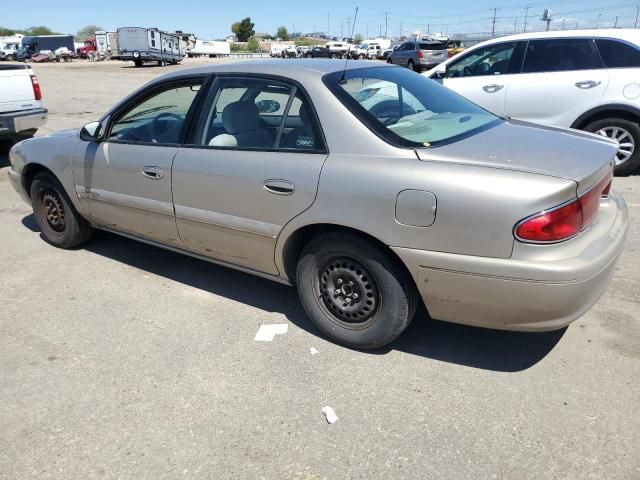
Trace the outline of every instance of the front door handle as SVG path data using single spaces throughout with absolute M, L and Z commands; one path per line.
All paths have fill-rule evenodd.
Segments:
M 145 177 L 156 180 L 162 179 L 164 176 L 164 172 L 161 168 L 153 166 L 146 166 L 142 169 L 142 173 Z
M 277 179 L 268 179 L 263 184 L 264 189 L 271 193 L 279 195 L 290 195 L 294 193 L 295 189 L 294 184 L 287 180 Z
M 482 87 L 485 92 L 490 93 L 494 93 L 504 88 L 504 85 L 494 84 L 490 84 L 492 85 L 486 85 Z
M 575 86 L 581 89 L 588 89 L 593 88 L 601 84 L 601 81 L 598 81 L 588 80 L 586 81 L 580 81 L 576 83 L 575 82 Z

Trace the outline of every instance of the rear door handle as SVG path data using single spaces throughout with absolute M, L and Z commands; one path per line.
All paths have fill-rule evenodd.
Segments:
M 271 193 L 279 195 L 290 195 L 294 193 L 295 189 L 294 184 L 287 180 L 279 179 L 270 179 L 265 181 L 263 184 L 264 189 Z
M 486 85 L 482 87 L 485 92 L 490 93 L 494 93 L 504 88 L 504 85 L 492 84 L 490 85 Z
M 588 80 L 586 81 L 580 81 L 576 83 L 575 82 L 575 86 L 581 89 L 588 89 L 593 88 L 601 84 L 601 81 L 598 81 Z
M 142 173 L 145 177 L 156 180 L 162 179 L 164 176 L 164 172 L 161 168 L 154 166 L 146 166 L 142 168 Z

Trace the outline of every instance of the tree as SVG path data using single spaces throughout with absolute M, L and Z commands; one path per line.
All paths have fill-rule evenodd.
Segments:
M 87 25 L 78 31 L 75 37 L 76 41 L 83 42 L 89 38 L 94 36 L 96 31 L 105 30 L 101 27 L 96 25 Z
M 233 23 L 231 27 L 231 31 L 235 34 L 240 42 L 246 42 L 256 33 L 253 29 L 255 24 L 251 22 L 251 17 L 247 17 L 239 22 Z
M 252 36 L 247 43 L 247 50 L 254 53 L 259 51 L 260 50 L 260 46 L 258 40 L 253 36 Z
M 353 39 L 353 42 L 358 45 L 362 43 L 363 39 L 363 37 L 360 33 L 356 33 Z
M 13 36 L 17 33 L 16 30 L 8 28 L 2 27 L 0 27 L 0 37 L 8 37 Z
M 276 37 L 281 39 L 285 41 L 289 39 L 288 31 L 286 27 L 284 26 L 280 26 L 277 30 Z
M 57 34 L 54 32 L 49 28 L 45 26 L 33 26 L 28 29 L 27 30 L 27 35 L 35 36 L 42 35 L 52 35 Z

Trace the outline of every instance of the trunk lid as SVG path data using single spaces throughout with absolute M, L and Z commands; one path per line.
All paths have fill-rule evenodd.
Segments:
M 29 66 L 21 65 L 0 65 L 0 113 L 11 112 L 41 107 L 41 102 L 35 100 L 34 91 L 30 76 L 33 75 L 33 71 Z
M 577 195 L 581 194 L 596 184 L 613 169 L 615 155 L 617 151 L 616 143 L 603 137 L 583 132 L 539 125 L 513 120 L 508 120 L 497 126 L 456 142 L 431 149 L 417 149 L 417 155 L 422 160 L 441 161 L 513 170 L 573 180 L 578 184 Z

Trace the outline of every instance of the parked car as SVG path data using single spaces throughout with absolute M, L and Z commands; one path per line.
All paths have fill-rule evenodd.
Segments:
M 13 64 L 0 65 L 0 140 L 8 139 L 14 141 L 26 138 L 34 135 L 39 127 L 46 123 L 48 114 L 42 103 L 42 92 L 37 77 L 29 65 Z
M 640 75 L 640 31 L 628 29 L 596 30 L 540 32 L 503 37 L 478 44 L 427 73 L 430 78 L 439 79 L 448 87 L 494 113 L 541 124 L 584 130 L 614 139 L 620 144 L 616 160 L 616 174 L 626 175 L 640 167 L 640 87 L 637 82 Z
M 407 327 L 421 297 L 432 317 L 466 324 L 510 330 L 538 331 L 562 328 L 586 312 L 606 289 L 622 248 L 628 222 L 625 202 L 610 188 L 616 144 L 603 137 L 513 121 L 495 116 L 435 82 L 406 69 L 380 64 L 323 60 L 293 60 L 289 62 L 239 62 L 178 71 L 153 80 L 81 130 L 70 130 L 17 143 L 10 152 L 9 178 L 17 191 L 31 204 L 43 237 L 54 246 L 73 249 L 87 241 L 96 227 L 284 283 L 296 285 L 305 310 L 318 329 L 337 342 L 356 348 L 377 348 L 391 341 Z
M 336 51 L 324 46 L 318 46 L 310 49 L 306 52 L 306 58 L 331 58 L 333 59 L 342 58 L 342 52 Z
M 447 59 L 449 55 L 446 43 L 441 41 L 429 40 L 421 40 L 419 41 L 409 41 L 402 44 L 395 50 L 388 55 L 387 60 L 388 63 L 404 66 L 411 70 L 418 71 L 430 68 L 441 63 Z

